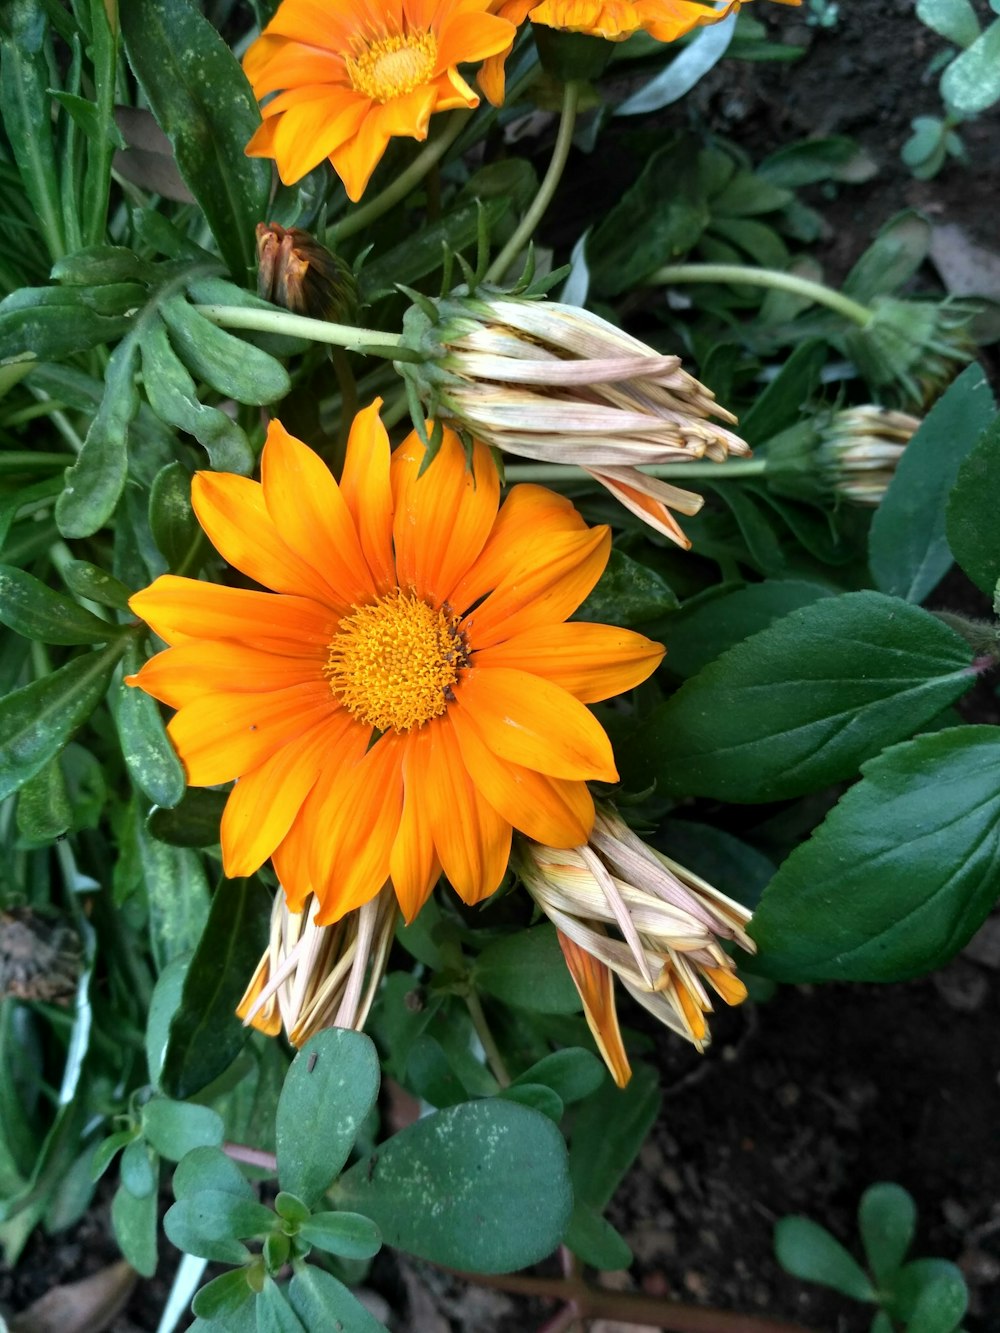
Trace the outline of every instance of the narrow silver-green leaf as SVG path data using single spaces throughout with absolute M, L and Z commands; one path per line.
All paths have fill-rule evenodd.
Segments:
M 67 645 L 104 643 L 121 632 L 119 627 L 97 617 L 66 596 L 56 592 L 24 570 L 9 565 L 0 565 L 0 622 L 28 638 L 50 644 Z
M 187 790 L 184 770 L 165 729 L 158 703 L 141 689 L 127 684 L 123 681 L 119 687 L 115 717 L 123 755 L 131 777 L 138 787 L 157 805 L 170 808 L 178 804 Z M 125 673 L 130 675 L 138 671 L 142 663 L 142 656 L 137 642 L 132 638 L 127 648 L 124 660 Z
M 285 396 L 291 384 L 287 371 L 274 357 L 212 323 L 192 307 L 183 297 L 178 295 L 165 300 L 159 308 L 170 333 L 170 342 L 193 375 L 207 383 L 224 397 L 249 405 L 269 404 Z

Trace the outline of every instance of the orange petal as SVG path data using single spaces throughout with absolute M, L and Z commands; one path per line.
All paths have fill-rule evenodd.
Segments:
M 189 641 L 160 653 L 148 660 L 136 674 L 124 678 L 127 684 L 137 686 L 170 707 L 179 708 L 206 694 L 243 693 L 261 693 L 322 680 L 319 658 L 290 657 L 258 650 L 233 642 Z
M 239 1004 L 235 1010 L 236 1016 L 245 1021 L 248 1014 L 254 1006 L 258 997 L 269 982 L 270 974 L 270 951 L 264 953 Z M 276 997 L 272 996 L 250 1022 L 250 1026 L 270 1036 L 276 1036 L 281 1032 L 282 1022 L 280 1012 Z
M 296 97 L 295 103 L 282 112 L 271 142 L 273 155 L 284 185 L 294 184 L 325 159 L 338 152 L 356 136 L 370 110 L 369 100 L 347 89 L 318 85 L 308 91 L 316 95 Z
M 587 842 L 593 827 L 595 811 L 592 797 L 584 782 L 550 777 L 498 757 L 485 745 L 465 711 L 454 707 L 448 714 L 458 739 L 463 761 L 481 795 L 506 820 L 528 837 L 552 847 L 571 848 Z
M 610 529 L 603 526 L 590 530 L 554 536 L 547 542 L 545 555 L 540 564 L 529 572 L 517 573 L 504 579 L 464 623 L 473 649 L 486 648 L 534 627 L 564 620 L 576 610 L 597 583 L 607 563 L 611 545 Z
M 568 499 L 535 484 L 519 484 L 511 489 L 500 509 L 491 533 L 480 554 L 451 594 L 452 603 L 456 610 L 462 611 L 480 599 L 517 571 L 536 567 L 544 559 L 546 544 L 552 536 L 567 532 L 581 532 L 586 528 L 583 520 Z
M 486 446 L 475 443 L 470 473 L 465 452 L 455 432 L 445 428 L 439 452 L 421 476 L 417 474 L 426 460 L 426 448 L 414 430 L 392 456 L 391 474 L 394 502 L 393 536 L 398 580 L 402 587 L 410 587 L 437 606 L 448 600 L 460 577 L 479 554 L 496 520 L 499 497 L 499 476 Z
M 403 799 L 402 767 L 403 747 L 395 734 L 384 734 L 358 763 L 348 768 L 338 767 L 330 779 L 323 774 L 310 795 L 304 813 L 310 848 L 309 854 L 314 890 L 321 906 L 316 918 L 317 924 L 328 925 L 375 896 L 389 876 L 391 854 L 400 823 Z
M 147 588 L 130 597 L 129 608 L 167 642 L 173 644 L 195 639 L 234 640 L 282 655 L 316 658 L 318 649 L 324 654 L 335 633 L 339 619 L 329 608 L 307 598 L 270 594 L 253 590 L 236 589 L 172 575 L 163 575 Z
M 609 739 L 592 713 L 569 693 L 541 677 L 508 668 L 475 668 L 465 673 L 455 690 L 456 706 L 466 710 L 482 740 L 495 755 L 553 777 L 614 782 L 619 780 Z
M 303 912 L 313 890 L 308 858 L 308 840 L 303 828 L 303 818 L 300 811 L 300 818 L 295 820 L 285 838 L 273 852 L 271 858 L 275 872 L 284 891 L 289 912 Z
M 579 622 L 569 622 L 538 626 L 515 635 L 492 647 L 477 651 L 475 658 L 477 667 L 514 667 L 542 676 L 568 691 L 584 703 L 596 702 L 624 692 L 647 678 L 662 660 L 665 650 L 661 645 L 639 634 L 613 626 Z
M 184 765 L 190 785 L 207 786 L 228 781 L 252 770 L 269 758 L 278 748 L 295 740 L 338 708 L 325 682 L 262 693 L 232 693 L 200 698 L 182 707 L 168 725 L 168 732 Z
M 427 762 L 422 798 L 425 817 L 431 825 L 435 844 L 445 875 L 464 902 L 473 905 L 493 893 L 500 884 L 508 863 L 511 839 L 511 826 L 477 791 L 465 766 L 455 733 L 446 717 L 428 727 L 433 743 Z
M 390 477 L 390 446 L 387 432 L 378 414 L 383 400 L 377 397 L 371 405 L 357 414 L 350 430 L 340 488 L 360 538 L 361 546 L 379 592 L 384 593 L 397 585 L 392 543 L 393 527 L 393 504 Z
M 431 748 L 432 732 L 425 726 L 406 738 L 402 764 L 403 790 L 403 806 L 399 826 L 390 857 L 390 874 L 399 904 L 407 924 L 412 922 L 426 901 L 441 873 L 429 822 L 425 815 L 423 796 L 426 786 L 427 762 Z
M 364 752 L 369 730 L 359 724 L 343 709 L 291 742 L 284 745 L 260 766 L 240 777 L 228 799 L 221 822 L 221 840 L 225 875 L 233 878 L 254 873 L 285 837 L 324 765 L 335 754 L 339 763 L 356 762 Z
M 323 583 L 345 608 L 372 599 L 377 591 L 361 547 L 354 522 L 340 489 L 329 470 L 314 451 L 291 435 L 276 420 L 271 422 L 262 457 L 262 484 L 267 509 L 291 550 L 316 570 Z
M 631 1069 L 621 1036 L 617 1016 L 612 974 L 606 966 L 558 930 L 558 939 L 569 971 L 583 1003 L 586 1020 L 604 1061 L 618 1087 L 625 1088 L 631 1077 Z

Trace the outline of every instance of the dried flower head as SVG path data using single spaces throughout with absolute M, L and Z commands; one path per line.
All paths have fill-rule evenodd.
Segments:
M 306 231 L 296 228 L 286 229 L 276 223 L 258 223 L 256 230 L 258 261 L 258 291 L 260 296 L 294 313 L 337 322 L 349 322 L 356 316 L 359 298 L 357 283 L 353 272 L 348 265 Z
M 643 520 L 682 546 L 690 545 L 670 510 L 690 515 L 701 509 L 702 497 L 643 474 L 638 465 L 703 460 L 722 462 L 729 456 L 749 454 L 748 446 L 722 422 L 735 423 L 735 417 L 717 404 L 711 391 L 682 369 L 678 356 L 660 354 L 588 310 L 548 301 L 499 295 L 468 296 L 457 293 L 433 303 L 423 297 L 404 317 L 405 343 L 420 359 L 396 364 L 431 415 L 505 452 L 537 460 L 582 466 Z
M 654 1016 L 702 1050 L 710 1040 L 706 1016 L 713 1008 L 711 991 L 730 1004 L 739 1004 L 747 994 L 719 940 L 733 941 L 749 953 L 756 949 L 746 930 L 750 912 L 683 867 L 647 846 L 614 811 L 601 809 L 588 843 L 567 851 L 521 840 L 517 846 L 516 866 L 533 899 L 556 926 L 566 961 L 583 1002 L 585 1014 L 603 1057 L 620 1087 L 628 1081 L 630 1070 L 619 1031 L 612 987 L 613 975 Z

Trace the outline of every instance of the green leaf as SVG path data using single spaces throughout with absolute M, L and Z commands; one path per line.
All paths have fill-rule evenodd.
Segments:
M 916 1260 L 900 1270 L 887 1305 L 895 1316 L 906 1320 L 906 1333 L 953 1333 L 965 1315 L 968 1305 L 968 1292 L 962 1272 L 952 1263 L 939 1259 Z
M 253 878 L 222 879 L 212 898 L 207 919 L 183 983 L 180 1002 L 171 1022 L 161 1078 L 162 1087 L 176 1097 L 189 1097 L 201 1090 L 226 1069 L 238 1055 L 250 1035 L 234 1012 L 267 944 L 270 903 L 258 880 Z
M 125 643 L 121 639 L 100 650 L 79 656 L 58 669 L 0 700 L 0 799 L 10 794 L 41 770 L 91 714 L 105 693 Z
M 964 571 L 983 592 L 991 597 L 1000 576 L 1000 526 L 996 521 L 995 505 L 990 502 L 1000 493 L 1000 417 L 997 417 L 962 463 L 949 497 L 946 515 L 946 535 L 951 552 Z
M 218 1147 L 223 1142 L 223 1123 L 221 1117 L 210 1107 L 172 1100 L 164 1097 L 153 1097 L 142 1109 L 143 1132 L 146 1139 L 159 1154 L 170 1161 L 180 1161 L 186 1154 L 199 1147 Z
M 231 1209 L 224 1204 L 216 1206 L 218 1200 L 228 1200 L 245 1208 L 257 1209 L 263 1206 L 250 1199 L 242 1199 L 222 1191 L 203 1189 L 180 1199 L 168 1209 L 163 1218 L 163 1230 L 172 1244 L 188 1253 L 219 1262 L 234 1265 L 245 1264 L 251 1257 L 250 1250 L 234 1235 Z
M 554 927 L 547 923 L 508 936 L 486 946 L 477 959 L 472 974 L 473 984 L 490 995 L 516 1007 L 536 1012 L 561 1014 L 578 1012 L 581 1006 L 579 997 L 565 964 Z
M 125 1260 L 144 1277 L 150 1277 L 155 1273 L 157 1265 L 157 1201 L 155 1191 L 139 1199 L 121 1185 L 112 1200 L 111 1217 L 115 1235 Z
M 51 44 L 46 40 L 47 24 L 39 5 L 21 3 L 8 5 L 0 37 L 0 118 L 19 170 L 24 191 L 38 220 L 38 229 L 53 259 L 57 259 L 66 247 L 49 98 Z
M 946 106 L 960 117 L 972 117 L 992 107 L 1000 98 L 1000 21 L 995 20 L 967 49 L 948 65 L 941 79 L 940 90 Z
M 602 1272 L 612 1272 L 628 1268 L 632 1262 L 633 1256 L 630 1247 L 612 1224 L 602 1217 L 599 1211 L 577 1198 L 563 1242 L 579 1259 Z
M 108 521 L 120 499 L 127 475 L 127 445 L 130 426 L 139 409 L 140 399 L 135 383 L 138 357 L 138 343 L 134 337 L 126 337 L 113 351 L 105 375 L 105 391 L 97 412 L 94 416 L 77 461 L 67 472 L 65 488 L 56 505 L 56 516 L 60 531 L 65 537 L 84 537 L 92 535 Z
M 149 1147 L 140 1139 L 133 1139 L 125 1148 L 121 1158 L 120 1167 L 121 1184 L 131 1194 L 138 1198 L 144 1198 L 153 1193 L 158 1183 L 158 1162 L 151 1155 Z
M 544 1115 L 554 1123 L 559 1124 L 563 1117 L 565 1109 L 562 1099 L 550 1088 L 542 1084 L 519 1082 L 501 1090 L 498 1095 L 503 1098 L 530 1108 Z
M 859 1229 L 868 1264 L 877 1282 L 882 1287 L 900 1267 L 912 1242 L 916 1226 L 916 1207 L 912 1196 L 899 1185 L 888 1182 L 874 1184 L 866 1190 L 861 1199 L 858 1212 Z
M 564 1142 L 558 1129 L 544 1116 L 511 1102 L 485 1099 L 434 1113 L 401 1131 L 341 1177 L 333 1192 L 338 1204 L 360 1212 L 377 1222 L 386 1243 L 436 1263 L 481 1273 L 509 1272 L 541 1260 L 559 1244 L 573 1207 Z
M 754 908 L 775 872 L 775 864 L 760 851 L 721 829 L 692 820 L 670 818 L 662 825 L 658 845 L 666 851 L 672 859 L 679 862 L 721 891 L 746 906 Z
M 632 779 L 642 785 L 655 780 L 672 792 L 749 802 L 777 800 L 797 796 L 853 775 L 864 760 L 916 731 L 972 686 L 971 651 L 962 639 L 927 612 L 871 591 L 822 599 L 791 614 L 724 653 L 651 714 L 635 742 L 639 761 Z
M 185 1155 L 180 1161 L 173 1175 L 172 1186 L 176 1200 L 189 1198 L 206 1189 L 232 1194 L 240 1198 L 253 1200 L 255 1196 L 253 1188 L 234 1161 L 217 1147 L 197 1147 Z
M 119 628 L 101 619 L 23 570 L 12 566 L 0 565 L 0 621 L 26 637 L 46 643 L 67 645 L 104 643 L 121 632 Z
M 794 349 L 775 378 L 755 397 L 752 407 L 741 419 L 739 428 L 741 436 L 752 446 L 756 447 L 802 419 L 802 407 L 816 391 L 828 353 L 826 341 L 819 339 L 807 339 Z
M 210 1320 L 217 1316 L 233 1315 L 240 1311 L 254 1298 L 255 1294 L 247 1279 L 247 1269 L 241 1268 L 220 1275 L 199 1290 L 192 1301 L 192 1311 L 202 1318 Z
M 186 780 L 182 765 L 167 735 L 157 701 L 139 688 L 122 682 L 118 696 L 115 718 L 123 755 L 131 777 L 138 787 L 158 806 L 175 807 L 185 794 Z M 143 661 L 137 640 L 131 638 L 127 646 L 124 664 L 126 674 L 137 673 Z
M 84 248 L 62 258 L 53 266 L 50 275 L 53 281 L 66 285 L 98 285 L 127 282 L 148 283 L 154 279 L 155 267 L 147 261 L 142 259 L 132 250 L 123 246 L 100 244 Z
M 71 560 L 60 570 L 64 580 L 69 588 L 76 596 L 121 610 L 126 610 L 130 594 L 129 589 L 111 574 L 84 560 Z
M 643 623 L 679 607 L 677 596 L 663 578 L 653 570 L 616 549 L 612 549 L 607 566 L 597 585 L 576 612 L 574 619 L 602 623 L 613 623 L 626 627 Z
M 263 1288 L 256 1301 L 257 1333 L 308 1333 L 289 1304 L 284 1293 L 269 1276 L 265 1276 Z
M 161 303 L 160 312 L 170 332 L 170 340 L 175 350 L 196 378 L 202 380 L 224 397 L 249 405 L 268 404 L 286 396 L 292 386 L 287 372 L 276 359 L 252 344 L 231 334 L 212 323 L 191 306 L 183 296 L 175 295 Z
M 60 761 L 61 756 L 57 755 L 21 787 L 17 807 L 17 826 L 20 833 L 31 842 L 45 843 L 62 836 L 73 824 L 73 811 Z
M 104 1139 L 98 1146 L 93 1155 L 91 1162 L 91 1174 L 94 1181 L 100 1179 L 108 1169 L 117 1153 L 135 1139 L 135 1131 L 127 1129 L 118 1131 Z
M 570 1148 L 570 1170 L 575 1196 L 599 1212 L 603 1211 L 637 1155 L 660 1110 L 662 1100 L 655 1071 L 649 1065 L 637 1064 L 633 1069 L 633 1076 L 626 1088 L 619 1090 L 608 1078 L 600 1090 L 578 1106 L 574 1120 Z
M 764 159 L 756 168 L 756 176 L 787 189 L 797 189 L 802 186 L 829 180 L 861 182 L 871 178 L 877 170 L 876 162 L 852 139 L 845 136 L 833 136 L 796 142 L 781 148 Z
M 775 1250 L 778 1261 L 785 1270 L 796 1277 L 832 1288 L 857 1301 L 876 1302 L 876 1294 L 867 1276 L 850 1254 L 826 1229 L 806 1217 L 790 1216 L 779 1220 L 775 1228 Z
M 208 847 L 220 842 L 220 822 L 229 793 L 205 789 L 193 788 L 186 791 L 180 803 L 171 809 L 161 808 L 152 810 L 147 823 L 153 837 L 160 841 L 183 847 Z
M 288 1288 L 288 1298 L 292 1307 L 310 1333 L 320 1330 L 335 1329 L 348 1333 L 385 1333 L 384 1326 L 370 1314 L 343 1284 L 330 1274 L 313 1266 L 299 1266 Z
M 340 1171 L 351 1150 L 362 1122 L 375 1104 L 380 1080 L 378 1056 L 369 1038 L 349 1030 L 333 1028 L 319 1033 L 308 1041 L 292 1062 L 278 1104 L 276 1129 L 278 1170 L 281 1187 L 313 1207 Z M 323 1124 L 323 1133 L 303 1133 L 303 1126 Z
M 535 1085 L 541 1084 L 553 1090 L 563 1103 L 567 1104 L 579 1101 L 595 1092 L 605 1081 L 605 1072 L 603 1064 L 592 1052 L 580 1047 L 570 1047 L 547 1055 L 533 1065 L 515 1080 L 511 1086 L 516 1087 L 524 1084 Z
M 156 475 L 150 492 L 149 509 L 150 528 L 156 543 L 171 569 L 182 566 L 202 534 L 191 504 L 191 475 L 180 462 L 175 460 L 162 468 Z
M 19 289 L 0 302 L 0 362 L 16 360 L 29 353 L 41 361 L 56 361 L 104 343 L 117 341 L 128 332 L 132 317 L 122 310 L 105 309 L 98 296 L 103 288 L 69 288 L 41 287 Z M 94 308 L 93 299 L 98 301 L 98 308 Z
M 382 1239 L 378 1227 L 367 1217 L 353 1212 L 318 1212 L 299 1227 L 298 1234 L 304 1241 L 326 1252 L 348 1259 L 368 1259 L 374 1256 L 382 1246 Z
M 948 40 L 963 48 L 970 46 L 980 34 L 980 26 L 973 7 L 969 0 L 917 0 L 916 13 L 920 21 Z
M 966 943 L 988 914 L 996 898 L 995 867 L 1000 856 L 1000 733 L 991 726 L 964 726 L 929 734 L 895 747 L 863 766 L 863 780 L 848 790 L 807 843 L 796 849 L 784 862 L 764 894 L 750 929 L 761 950 L 754 966 L 781 981 L 843 980 L 888 981 L 910 978 L 945 963 Z
M 162 969 L 173 959 L 194 949 L 200 938 L 209 910 L 208 884 L 200 858 L 194 852 L 157 843 L 140 823 L 136 832 L 149 911 L 150 940 L 157 968 Z
M 271 182 L 270 164 L 244 156 L 244 148 L 261 121 L 256 101 L 236 59 L 211 24 L 185 0 L 132 0 L 121 7 L 120 18 L 128 59 L 159 124 L 172 143 L 180 173 L 200 205 L 234 278 L 242 285 L 254 261 L 253 240 L 255 224 L 264 217 Z
M 909 443 L 871 525 L 869 543 L 871 569 L 879 589 L 914 602 L 922 601 L 949 569 L 953 559 L 946 539 L 946 507 L 962 461 L 971 453 L 984 430 L 992 423 L 996 410 L 987 380 L 978 364 L 967 367 L 937 402 Z
M 930 222 L 916 211 L 908 210 L 897 215 L 882 227 L 875 240 L 861 256 L 844 281 L 842 291 L 858 302 L 867 304 L 877 296 L 896 293 L 916 272 L 929 255 L 932 231 Z

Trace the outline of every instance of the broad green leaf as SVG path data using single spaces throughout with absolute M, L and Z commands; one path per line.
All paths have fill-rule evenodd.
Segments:
M 970 46 L 980 34 L 980 26 L 974 9 L 969 0 L 917 0 L 916 15 L 923 23 L 948 40 L 963 48 Z
M 122 494 L 128 470 L 127 447 L 130 426 L 138 411 L 140 401 L 135 382 L 138 360 L 138 343 L 135 337 L 128 336 L 121 341 L 112 354 L 106 371 L 104 396 L 92 421 L 77 461 L 67 472 L 65 488 L 57 503 L 56 514 L 61 533 L 67 537 L 83 537 L 91 535 L 104 525 L 111 516 Z
M 263 1289 L 256 1300 L 256 1333 L 308 1333 L 289 1304 L 284 1292 L 270 1277 L 265 1276 Z
M 602 1062 L 591 1052 L 579 1047 L 571 1047 L 551 1053 L 538 1061 L 515 1080 L 511 1086 L 517 1087 L 523 1084 L 541 1084 L 553 1090 L 563 1103 L 574 1103 L 594 1093 L 604 1083 L 605 1071 Z
M 209 1321 L 215 1317 L 235 1314 L 254 1299 L 255 1294 L 247 1279 L 247 1269 L 241 1268 L 221 1274 L 199 1290 L 192 1301 L 192 1309 L 195 1314 Z
M 101 649 L 75 658 L 58 669 L 0 700 L 0 799 L 10 794 L 41 770 L 91 714 L 108 688 L 113 671 L 124 648 L 124 641 L 118 640 Z
M 174 959 L 191 951 L 198 943 L 209 912 L 209 890 L 204 868 L 196 852 L 156 842 L 140 823 L 136 832 L 149 911 L 150 940 L 157 969 L 161 970 Z
M 671 818 L 662 825 L 656 845 L 667 854 L 729 896 L 751 908 L 756 906 L 765 888 L 775 873 L 775 864 L 760 851 L 721 829 L 687 819 Z
M 195 516 L 191 501 L 191 474 L 176 459 L 162 468 L 156 475 L 150 492 L 149 509 L 150 528 L 156 543 L 171 569 L 181 567 L 201 537 L 201 529 Z
M 581 1008 L 579 996 L 566 967 L 554 927 L 546 923 L 511 935 L 487 945 L 476 961 L 472 976 L 473 983 L 488 994 L 516 1007 L 542 1013 L 575 1013 Z
M 352 1148 L 360 1126 L 374 1104 L 380 1083 L 379 1062 L 373 1043 L 366 1037 L 351 1030 L 332 1028 L 313 1036 L 296 1056 L 287 1075 L 278 1105 L 276 1133 L 279 1178 L 282 1190 L 293 1193 L 309 1205 L 314 1205 L 339 1173 Z
M 129 1264 L 145 1277 L 151 1277 L 157 1269 L 157 1201 L 155 1191 L 139 1199 L 121 1185 L 114 1196 L 111 1207 L 111 1216 L 114 1233 L 123 1255 Z
M 845 294 L 862 303 L 868 303 L 877 296 L 896 293 L 913 275 L 926 259 L 930 249 L 932 230 L 928 220 L 915 211 L 907 210 L 893 218 L 881 228 L 876 239 L 861 256 L 844 281 L 843 290 Z
M 577 1107 L 573 1124 L 570 1148 L 570 1170 L 575 1196 L 599 1212 L 603 1211 L 637 1155 L 660 1110 L 662 1100 L 655 1071 L 646 1064 L 635 1064 L 631 1081 L 624 1089 L 618 1089 L 608 1078 L 600 1090 Z
M 158 806 L 173 807 L 180 802 L 187 787 L 183 767 L 167 735 L 158 703 L 141 689 L 122 682 L 119 688 L 115 718 L 123 755 L 131 777 L 138 787 Z M 143 660 L 137 641 L 131 637 L 126 650 L 124 664 L 126 675 L 138 672 Z
M 917 1216 L 915 1203 L 911 1195 L 899 1185 L 888 1181 L 870 1186 L 862 1196 L 858 1211 L 859 1230 L 870 1270 L 879 1284 L 883 1286 L 902 1264 L 914 1236 Z
M 871 525 L 869 543 L 871 569 L 879 590 L 917 602 L 922 601 L 949 569 L 953 558 L 946 539 L 946 507 L 962 461 L 971 453 L 984 430 L 992 423 L 996 410 L 990 388 L 979 365 L 968 366 L 931 410 L 909 443 Z
M 235 1266 L 246 1263 L 251 1257 L 249 1249 L 235 1236 L 230 1210 L 224 1206 L 216 1207 L 217 1200 L 229 1200 L 246 1208 L 263 1207 L 251 1199 L 242 1199 L 222 1191 L 202 1189 L 180 1199 L 168 1209 L 163 1218 L 163 1230 L 173 1245 L 187 1253 Z
M 119 12 L 128 59 L 161 128 L 171 141 L 181 175 L 199 203 L 234 278 L 242 285 L 254 261 L 253 240 L 255 224 L 264 217 L 272 174 L 268 163 L 246 157 L 243 150 L 261 120 L 257 103 L 237 61 L 214 27 L 186 0 L 130 0 Z
M 634 741 L 639 761 L 631 778 L 641 784 L 656 780 L 669 792 L 759 803 L 797 796 L 854 775 L 862 762 L 887 746 L 911 735 L 974 684 L 970 649 L 961 638 L 925 611 L 872 591 L 822 599 L 789 615 L 731 649 L 689 681 L 649 717 Z
M 852 139 L 845 136 L 834 136 L 826 138 L 808 139 L 780 148 L 757 165 L 756 176 L 784 188 L 791 189 L 828 180 L 864 182 L 877 172 L 877 163 Z
M 215 325 L 191 306 L 184 297 L 177 295 L 166 299 L 160 306 L 160 313 L 168 328 L 174 349 L 196 378 L 202 380 L 224 397 L 249 405 L 264 405 L 285 397 L 292 386 L 287 372 L 275 358 L 246 341 Z
M 41 581 L 22 569 L 0 564 L 0 621 L 26 637 L 46 643 L 67 645 L 104 643 L 121 632 L 118 627 L 94 615 L 69 598 L 54 591 Z
M 519 1082 L 501 1090 L 498 1095 L 505 1099 L 510 1100 L 539 1112 L 558 1125 L 564 1116 L 565 1108 L 562 1099 L 550 1088 L 543 1084 L 527 1082 Z
M 337 1329 L 347 1333 L 385 1333 L 384 1327 L 352 1294 L 348 1289 L 331 1274 L 313 1266 L 299 1266 L 288 1287 L 288 1299 L 305 1328 L 311 1331 L 325 1329 Z
M 894 1315 L 905 1320 L 906 1333 L 954 1333 L 964 1316 L 968 1306 L 968 1291 L 961 1270 L 948 1261 L 937 1259 L 916 1260 L 900 1270 L 887 1305 Z
M 1000 530 L 993 501 L 1000 492 L 1000 417 L 997 417 L 959 467 L 957 478 L 949 496 L 946 517 L 947 541 L 956 561 L 983 592 L 992 597 L 1000 574 Z
M 760 948 L 755 967 L 780 980 L 810 981 L 833 980 L 895 981 L 918 975 L 946 962 L 965 944 L 992 908 L 996 898 L 996 865 L 1000 856 L 1000 732 L 986 725 L 949 728 L 896 746 L 863 766 L 863 780 L 849 789 L 811 837 L 785 860 L 764 894 L 750 929 Z
M 579 1259 L 601 1272 L 616 1271 L 628 1268 L 632 1262 L 633 1256 L 630 1247 L 614 1226 L 603 1217 L 598 1210 L 577 1198 L 563 1242 Z
M 142 1121 L 144 1137 L 159 1154 L 168 1160 L 178 1162 L 193 1149 L 203 1147 L 218 1147 L 223 1141 L 223 1123 L 221 1117 L 209 1107 L 192 1103 L 176 1101 L 163 1097 L 153 1097 L 142 1109 Z
M 189 1198 L 206 1189 L 232 1194 L 251 1201 L 255 1198 L 253 1187 L 243 1175 L 236 1163 L 219 1148 L 206 1146 L 193 1148 L 179 1162 L 173 1176 L 172 1186 L 176 1200 Z
M 300 1225 L 298 1233 L 306 1242 L 326 1252 L 348 1259 L 367 1259 L 373 1257 L 381 1247 L 382 1241 L 378 1226 L 367 1217 L 353 1212 L 317 1212 Z
M 607 566 L 598 583 L 575 614 L 575 619 L 603 623 L 613 623 L 627 627 L 651 620 L 677 608 L 679 604 L 676 594 L 658 573 L 616 549 L 612 549 Z
M 972 117 L 992 107 L 1000 98 L 1000 21 L 994 20 L 982 34 L 946 68 L 940 82 L 941 93 L 947 107 L 959 117 Z
M 221 879 L 211 901 L 208 917 L 184 980 L 179 1005 L 171 1021 L 161 1077 L 162 1087 L 176 1097 L 190 1097 L 208 1085 L 232 1063 L 250 1036 L 234 1011 L 266 947 L 270 909 L 268 897 L 257 878 Z
M 795 1277 L 830 1287 L 855 1300 L 874 1303 L 876 1294 L 866 1274 L 845 1248 L 823 1227 L 805 1217 L 789 1216 L 779 1220 L 775 1228 L 775 1252 L 780 1265 Z
M 483 1273 L 509 1272 L 541 1260 L 559 1244 L 573 1207 L 564 1141 L 558 1129 L 545 1116 L 508 1101 L 485 1099 L 434 1113 L 401 1131 L 342 1176 L 333 1191 L 338 1205 L 357 1211 L 377 1222 L 386 1243 L 436 1263 Z

